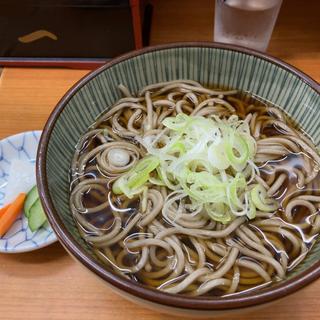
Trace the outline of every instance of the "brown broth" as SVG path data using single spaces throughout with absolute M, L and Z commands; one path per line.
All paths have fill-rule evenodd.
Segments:
M 271 170 L 276 170 L 274 181 L 283 173 L 287 175 L 286 179 L 273 197 L 279 202 L 280 206 L 271 218 L 285 220 L 285 207 L 290 198 L 298 194 L 309 194 L 320 195 L 318 188 L 319 176 L 315 177 L 317 182 L 303 187 L 298 186 L 298 179 L 294 169 L 304 170 L 304 157 L 310 157 L 302 150 L 298 153 L 291 153 L 279 159 L 259 164 L 259 169 L 263 180 L 268 180 L 272 174 Z M 128 200 L 112 195 L 112 201 L 107 208 L 85 215 L 85 219 L 95 227 L 105 230 L 112 230 L 115 220 L 113 210 L 118 211 L 121 216 L 121 230 L 124 230 L 135 214 L 139 212 L 140 202 L 138 198 Z M 188 237 L 177 235 L 187 257 L 185 271 L 180 276 L 168 278 L 168 274 L 158 278 L 148 278 L 148 266 L 136 273 L 123 272 L 131 279 L 153 287 L 169 287 L 187 276 L 187 268 L 197 268 L 197 249 Z M 268 231 L 263 231 L 249 221 L 245 224 L 258 236 L 261 241 L 265 241 L 265 246 L 278 262 L 282 262 L 284 252 L 288 260 L 288 266 L 298 258 L 299 253 L 294 253 L 294 245 L 286 235 L 274 232 L 271 226 Z M 310 233 L 312 218 L 305 206 L 297 206 L 292 210 L 294 228 L 285 229 L 301 239 L 300 233 Z M 82 203 L 85 208 L 93 208 L 110 200 L 111 191 L 109 181 L 104 185 L 105 191 L 88 190 L 83 196 Z M 118 258 L 125 249 L 121 263 L 122 265 L 129 269 L 137 264 L 141 255 L 141 249 L 126 250 L 123 240 L 109 247 Z M 258 274 L 245 267 L 239 267 L 240 281 L 239 292 L 260 288 L 265 282 Z M 216 270 L 224 263 L 224 257 L 203 247 L 206 258 L 205 264 L 209 269 Z M 79 157 L 83 156 L 101 144 L 96 135 L 81 143 Z M 80 176 L 76 171 L 71 173 L 72 189 L 79 178 L 84 179 L 89 176 L 98 179 L 106 177 L 97 169 L 92 169 Z M 167 254 L 164 249 L 158 248 L 156 252 L 160 264 L 170 262 L 172 271 L 174 271 L 176 264 L 174 257 Z M 264 268 L 271 276 L 273 281 L 279 280 L 274 270 L 261 261 L 239 254 L 238 259 L 254 262 Z M 265 127 L 261 133 L 262 137 L 284 136 L 284 129 L 271 125 Z M 130 241 L 130 237 L 138 239 L 141 232 L 148 233 L 149 231 L 137 224 L 126 237 L 126 241 Z M 221 296 L 227 294 L 226 290 L 222 287 L 213 289 L 207 292 L 207 296 Z M 125 127 L 133 112 L 127 112 L 118 118 L 120 124 Z M 261 103 L 256 101 L 255 111 L 262 117 L 266 115 L 265 108 Z M 229 237 L 233 242 L 247 246 L 236 234 L 232 233 Z M 314 236 L 305 236 L 305 245 L 308 249 L 312 247 Z M 141 126 L 142 116 L 139 116 L 134 122 L 133 126 L 136 130 Z M 287 116 L 287 125 L 293 128 L 298 126 Z M 309 223 L 310 227 L 303 230 L 295 225 Z M 233 270 L 229 270 L 225 277 L 232 280 L 234 276 Z M 184 291 L 185 295 L 194 290 L 194 283 Z M 91 168 L 98 165 L 94 157 L 89 163 Z M 153 273 L 160 272 L 162 267 L 156 266 L 152 268 Z M 159 216 L 159 220 L 164 227 L 171 227 Z M 106 264 L 107 268 L 117 271 L 115 266 Z M 104 129 L 108 123 L 109 119 L 99 126 Z M 217 240 L 216 244 L 225 245 L 224 241 Z M 242 101 L 246 109 L 249 103 Z M 127 142 L 133 139 L 127 137 Z M 164 95 L 157 98 L 164 99 Z M 315 207 L 318 211 L 319 204 Z M 240 115 L 243 119 L 246 115 Z

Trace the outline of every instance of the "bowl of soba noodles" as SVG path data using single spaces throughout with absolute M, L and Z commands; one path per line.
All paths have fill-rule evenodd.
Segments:
M 52 113 L 44 129 L 37 158 L 37 179 L 43 205 L 49 220 L 59 239 L 70 254 L 119 294 L 131 300 L 161 311 L 198 316 L 208 316 L 267 304 L 295 292 L 320 277 L 320 153 L 320 108 L 319 85 L 303 73 L 285 63 L 264 54 L 238 47 L 212 43 L 185 43 L 146 48 L 117 58 L 86 76 L 67 92 Z

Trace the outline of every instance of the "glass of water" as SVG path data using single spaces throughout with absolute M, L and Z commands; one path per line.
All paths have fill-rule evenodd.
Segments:
M 281 6 L 282 0 L 216 0 L 215 13 L 214 41 L 239 45 L 250 48 L 262 51 L 266 50 Z

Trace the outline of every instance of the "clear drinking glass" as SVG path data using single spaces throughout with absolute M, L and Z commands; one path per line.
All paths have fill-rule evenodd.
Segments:
M 214 41 L 239 45 L 262 51 L 266 50 L 281 6 L 282 0 L 216 0 L 215 11 Z

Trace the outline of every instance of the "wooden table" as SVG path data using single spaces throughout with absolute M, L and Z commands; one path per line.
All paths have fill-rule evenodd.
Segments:
M 0 254 L 0 320 L 21 319 L 73 319 L 77 320 L 104 319 L 175 319 L 172 317 L 156 313 L 140 307 L 119 297 L 92 276 L 66 253 L 59 243 L 31 253 L 12 255 Z M 1 116 L 0 139 L 12 134 L 26 130 L 41 129 L 51 111 L 59 99 L 68 88 L 89 71 L 83 70 L 49 69 L 8 69 L 3 70 L 0 81 L 0 112 Z M 316 80 L 320 81 L 320 30 L 319 19 L 320 3 L 316 0 L 285 0 L 272 39 L 268 52 L 292 64 L 307 73 Z M 156 44 L 175 41 L 212 40 L 214 0 L 154 0 L 155 8 L 151 37 L 151 43 Z M 273 306 L 251 314 L 227 317 L 227 319 L 285 319 L 296 320 L 306 318 L 310 320 L 320 319 L 320 279 L 307 288 Z

